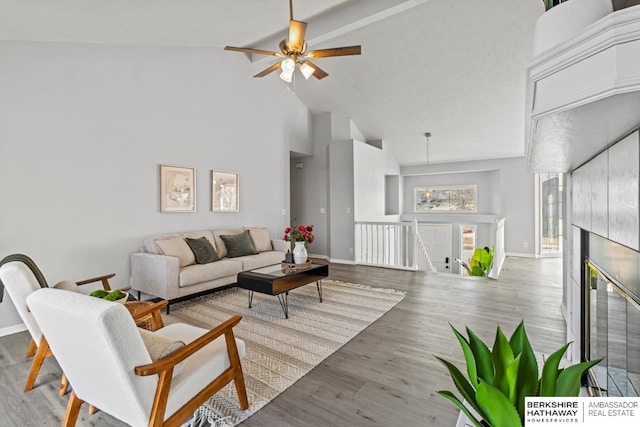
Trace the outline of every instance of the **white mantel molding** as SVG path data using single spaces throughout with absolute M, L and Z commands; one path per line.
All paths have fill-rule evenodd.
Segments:
M 606 147 L 608 143 L 640 125 L 640 26 L 640 5 L 610 13 L 573 35 L 570 39 L 560 42 L 535 56 L 530 62 L 527 71 L 526 136 L 529 167 L 534 172 L 564 172 L 572 169 Z M 547 22 L 543 28 L 548 32 L 550 27 Z

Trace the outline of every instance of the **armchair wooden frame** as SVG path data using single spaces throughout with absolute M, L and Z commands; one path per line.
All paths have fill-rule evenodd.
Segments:
M 181 349 L 153 363 L 135 367 L 135 374 L 139 376 L 159 375 L 159 377 L 149 421 L 149 427 L 171 427 L 178 426 L 186 419 L 201 405 L 232 380 L 234 381 L 241 407 L 244 411 L 249 408 L 248 399 L 239 355 L 234 335 L 233 329 L 243 318 L 239 315 L 235 315 L 229 319 L 187 345 Z M 217 377 L 165 421 L 164 418 L 169 395 L 174 367 L 223 334 L 224 335 L 230 363 L 230 367 Z M 72 390 L 66 410 L 63 427 L 74 427 L 83 401 Z M 155 320 L 160 317 L 160 309 L 167 305 L 167 301 L 163 301 L 135 314 L 134 321 L 152 314 Z M 158 324 L 162 325 L 161 317 Z

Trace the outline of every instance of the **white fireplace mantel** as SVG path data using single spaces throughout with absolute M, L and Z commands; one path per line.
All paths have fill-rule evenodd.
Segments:
M 527 69 L 526 136 L 528 165 L 532 172 L 566 172 L 576 168 L 604 149 L 612 142 L 640 126 L 640 5 L 612 12 L 599 0 L 568 1 L 546 12 L 540 19 L 536 28 L 534 55 Z M 610 5 L 610 0 L 602 0 Z

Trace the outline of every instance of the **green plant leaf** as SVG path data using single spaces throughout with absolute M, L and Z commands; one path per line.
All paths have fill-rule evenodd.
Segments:
M 508 387 L 508 393 L 507 395 L 512 404 L 516 405 L 517 401 L 517 390 L 518 376 L 521 357 L 520 353 L 506 369 L 506 379 Z
M 485 275 L 485 271 L 483 267 L 479 265 L 476 265 L 472 267 L 469 273 L 470 277 L 471 276 L 483 277 Z
M 525 396 L 537 396 L 539 383 L 539 374 L 537 361 L 533 350 L 528 339 L 523 320 L 521 322 L 512 335 L 509 342 L 514 354 L 520 354 L 520 361 L 516 391 L 516 408 L 522 420 L 524 419 L 525 407 Z
M 476 391 L 465 377 L 456 366 L 446 360 L 436 356 L 436 360 L 437 359 L 447 367 L 456 388 L 465 400 L 475 409 L 480 413 L 479 408 L 477 404 L 475 395 Z
M 601 361 L 603 359 L 598 359 L 573 365 L 562 370 L 557 379 L 555 394 L 555 396 L 564 396 L 573 397 L 578 396 L 581 384 L 581 377 L 587 370 Z
M 514 406 L 504 394 L 496 388 L 483 382 L 479 384 L 476 395 L 478 404 L 482 410 L 481 414 L 487 419 L 492 427 L 522 427 L 522 422 Z
M 495 377 L 492 384 L 500 390 L 505 396 L 509 396 L 509 386 L 506 375 L 507 368 L 514 360 L 514 355 L 510 345 L 500 327 L 498 326 L 492 352 L 492 359 L 495 371 Z
M 552 397 L 556 396 L 556 384 L 559 373 L 558 367 L 561 359 L 570 344 L 571 343 L 567 343 L 547 358 L 544 364 L 541 379 L 539 396 L 544 397 Z
M 476 419 L 474 415 L 470 411 L 467 406 L 462 403 L 455 395 L 448 391 L 438 391 L 437 393 L 451 401 L 460 409 L 463 411 L 468 418 L 474 425 L 476 427 L 484 427 L 480 421 Z
M 467 327 L 466 329 L 469 339 L 469 343 L 475 357 L 477 368 L 479 378 L 489 383 L 493 382 L 495 374 L 491 353 L 486 344 L 481 340 Z
M 450 326 L 458 340 L 463 351 L 465 357 L 469 379 L 473 387 L 477 387 L 478 383 L 476 362 L 475 357 L 469 343 L 463 335 L 450 324 Z

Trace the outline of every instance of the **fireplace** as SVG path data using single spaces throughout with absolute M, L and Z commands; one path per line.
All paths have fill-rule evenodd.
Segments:
M 640 390 L 640 253 L 591 233 L 584 233 L 583 238 L 587 240 L 584 269 L 583 286 L 583 360 L 604 359 L 587 374 L 586 384 L 590 394 L 597 396 L 639 396 Z

